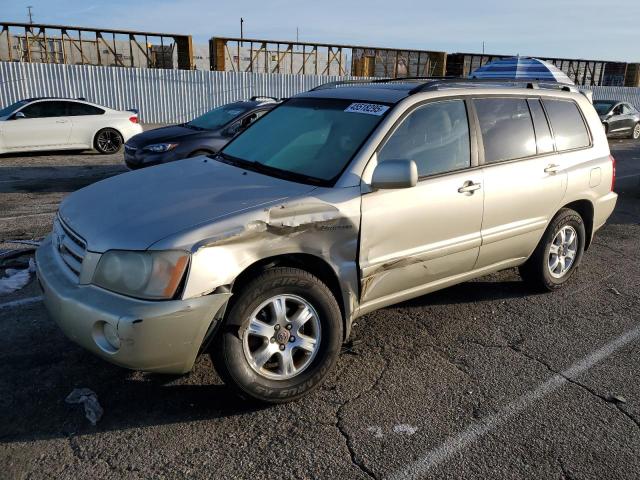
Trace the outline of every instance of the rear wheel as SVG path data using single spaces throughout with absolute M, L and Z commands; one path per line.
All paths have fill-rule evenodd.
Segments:
M 96 135 L 94 141 L 94 147 L 100 154 L 114 154 L 120 151 L 123 144 L 123 137 L 117 130 L 110 128 L 106 128 L 99 131 Z
M 634 127 L 632 131 L 631 138 L 635 140 L 636 140 L 640 139 L 640 123 L 637 123 Z
M 523 279 L 536 288 L 548 291 L 559 289 L 568 281 L 580 263 L 584 250 L 586 236 L 583 218 L 575 211 L 564 207 L 551 222 L 531 257 L 519 269 Z
M 226 383 L 236 388 L 240 395 L 270 403 L 278 403 L 296 400 L 319 386 L 336 361 L 343 338 L 341 313 L 335 298 L 327 286 L 314 276 L 300 269 L 279 267 L 265 271 L 238 293 L 225 320 L 225 324 L 215 340 L 212 353 L 216 369 Z

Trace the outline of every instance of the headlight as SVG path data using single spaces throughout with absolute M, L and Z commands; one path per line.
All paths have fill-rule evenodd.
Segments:
M 188 254 L 182 251 L 153 251 L 141 252 L 112 250 L 104 253 L 101 257 L 93 277 L 92 283 L 108 290 L 134 297 L 149 299 L 169 299 L 173 297 L 183 277 L 188 261 Z
M 157 153 L 161 153 L 166 152 L 172 150 L 178 146 L 178 144 L 176 143 L 161 143 L 159 144 L 155 144 L 149 145 L 144 147 L 143 150 L 152 152 Z

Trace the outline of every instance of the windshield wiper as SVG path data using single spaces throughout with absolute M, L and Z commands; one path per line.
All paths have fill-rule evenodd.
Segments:
M 237 167 L 265 174 L 279 178 L 317 185 L 324 185 L 325 182 L 321 179 L 311 176 L 295 172 L 285 170 L 260 163 L 256 161 L 251 161 L 228 155 L 220 151 L 217 156 L 222 161 Z

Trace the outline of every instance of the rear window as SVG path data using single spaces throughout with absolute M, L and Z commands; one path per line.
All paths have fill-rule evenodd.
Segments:
M 536 155 L 536 142 L 531 115 L 525 99 L 511 98 L 484 98 L 474 100 L 482 134 L 484 149 L 485 163 L 491 163 Z
M 562 151 L 587 147 L 590 145 L 590 138 L 585 124 L 577 105 L 573 101 L 561 100 L 543 100 L 544 106 L 549 118 L 555 139 L 557 150 Z

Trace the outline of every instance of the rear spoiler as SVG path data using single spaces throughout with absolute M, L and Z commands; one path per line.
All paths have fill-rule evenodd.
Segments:
M 131 112 L 137 115 L 138 113 L 139 115 L 139 109 L 135 108 L 130 108 L 125 111 L 127 111 Z

